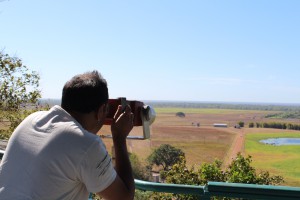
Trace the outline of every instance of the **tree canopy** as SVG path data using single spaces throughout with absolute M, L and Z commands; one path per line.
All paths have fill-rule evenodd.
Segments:
M 21 121 L 25 117 L 29 114 L 31 110 L 36 107 L 38 100 L 41 96 L 41 92 L 39 89 L 39 83 L 40 77 L 38 73 L 29 69 L 26 65 L 24 65 L 21 59 L 17 57 L 12 57 L 7 54 L 0 52 L 0 111 L 1 109 L 0 118 L 0 122 L 2 122 L 0 128 L 0 138 L 4 139 L 8 139 L 9 135 L 14 129 Z
M 185 156 L 184 152 L 180 149 L 174 147 L 168 144 L 162 144 L 161 146 L 153 151 L 148 158 L 150 165 L 154 165 L 154 164 L 158 166 L 162 166 L 164 170 L 166 170 L 171 167 L 180 160 L 180 157 L 184 157 Z
M 204 163 L 199 166 L 198 170 L 193 167 L 191 169 L 187 169 L 185 157 L 181 157 L 180 161 L 172 166 L 170 170 L 161 172 L 161 176 L 165 179 L 165 182 L 170 183 L 177 184 L 200 185 L 205 185 L 209 181 L 227 182 L 238 183 L 258 184 L 273 185 L 277 185 L 283 182 L 283 177 L 279 176 L 271 176 L 268 171 L 263 171 L 257 172 L 257 170 L 251 165 L 252 161 L 251 156 L 244 157 L 239 153 L 237 156 L 225 170 L 222 169 L 222 163 L 220 160 L 216 160 L 212 163 Z M 173 194 L 179 199 L 197 199 L 200 197 L 189 195 L 177 195 Z M 165 194 L 160 194 L 163 196 Z

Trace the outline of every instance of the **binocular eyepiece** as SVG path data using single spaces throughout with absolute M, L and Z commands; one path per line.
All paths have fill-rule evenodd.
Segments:
M 129 136 L 126 138 L 131 139 L 149 139 L 150 137 L 150 125 L 154 122 L 156 115 L 155 111 L 154 110 L 151 106 L 147 105 L 140 101 L 129 101 L 125 99 L 127 98 L 122 97 L 121 98 L 115 99 L 109 99 L 108 104 L 109 107 L 107 116 L 104 122 L 104 125 L 111 125 L 114 115 L 116 112 L 119 105 L 123 105 L 122 106 L 124 109 L 126 105 L 130 105 L 131 111 L 134 115 L 134 119 L 133 124 L 135 126 L 142 126 L 143 128 L 143 136 Z M 107 135 L 103 137 L 112 137 L 108 135 Z

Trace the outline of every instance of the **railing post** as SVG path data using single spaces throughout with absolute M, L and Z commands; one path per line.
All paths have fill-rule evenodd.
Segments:
M 205 185 L 203 189 L 204 189 L 204 195 L 199 198 L 201 200 L 210 200 L 210 195 L 208 191 L 207 185 Z

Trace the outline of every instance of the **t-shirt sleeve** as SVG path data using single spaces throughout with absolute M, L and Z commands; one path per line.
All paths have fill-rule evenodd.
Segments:
M 117 174 L 113 166 L 111 158 L 108 153 L 101 139 L 99 138 L 90 147 L 81 163 L 80 168 L 80 179 L 85 185 L 88 191 L 94 193 L 102 191 L 112 184 L 115 179 Z

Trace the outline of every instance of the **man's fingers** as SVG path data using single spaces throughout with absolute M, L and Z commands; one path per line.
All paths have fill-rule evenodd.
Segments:
M 117 120 L 119 118 L 122 113 L 123 113 L 128 116 L 129 115 L 131 114 L 131 109 L 129 105 L 126 105 L 124 109 L 122 105 L 119 105 L 117 110 L 114 116 L 114 120 Z
M 115 120 L 121 115 L 122 111 L 122 107 L 123 106 L 119 105 L 117 110 L 114 116 L 114 120 Z
M 134 125 L 134 116 L 129 105 L 124 108 L 121 107 L 123 106 L 119 106 L 114 117 L 113 123 L 112 124 L 111 129 L 113 136 L 115 139 L 120 138 L 126 138 L 132 129 Z

